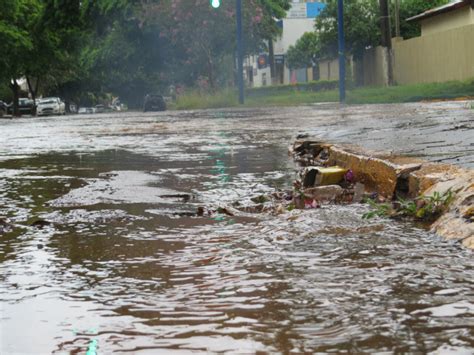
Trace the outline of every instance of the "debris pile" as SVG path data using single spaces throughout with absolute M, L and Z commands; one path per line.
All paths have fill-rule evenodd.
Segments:
M 308 140 L 297 140 L 290 149 L 290 153 L 296 162 L 303 167 L 294 185 L 296 193 L 304 200 L 306 205 L 308 200 L 313 201 L 317 204 L 328 202 L 335 203 L 360 203 L 363 199 L 369 197 L 376 198 L 379 196 L 375 193 L 366 193 L 365 185 L 357 179 L 356 175 L 350 167 L 342 167 L 333 163 L 330 158 L 330 153 L 331 145 L 316 141 Z M 303 205 L 296 197 L 294 205 L 300 209 Z
M 321 142 L 305 137 L 300 137 L 290 149 L 290 153 L 303 168 L 300 174 L 301 178 L 295 185 L 297 191 L 307 198 L 313 197 L 316 202 L 325 200 L 344 203 L 368 201 L 373 210 L 364 216 L 368 218 L 375 216 L 398 218 L 407 218 L 428 223 L 432 231 L 448 239 L 456 239 L 469 248 L 474 248 L 474 171 L 451 165 L 427 162 L 417 159 L 380 154 L 358 150 L 353 147 L 342 147 Z

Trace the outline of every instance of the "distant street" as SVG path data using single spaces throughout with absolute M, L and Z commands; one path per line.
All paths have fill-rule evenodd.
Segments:
M 396 154 L 422 157 L 428 160 L 445 162 L 467 167 L 474 167 L 474 110 L 468 108 L 467 102 L 439 102 L 384 105 L 362 105 L 339 108 L 338 104 L 324 104 L 291 108 L 268 108 L 235 110 L 229 109 L 182 112 L 150 113 L 123 113 L 44 118 L 5 120 L 0 120 L 2 135 L 0 139 L 0 155 L 2 159 L 9 155 L 44 153 L 53 150 L 97 151 L 101 149 L 137 147 L 135 143 L 129 143 L 102 138 L 107 136 L 130 132 L 145 133 L 146 137 L 166 132 L 174 134 L 191 130 L 196 133 L 213 130 L 228 131 L 242 130 L 246 132 L 258 131 L 281 136 L 281 144 L 286 145 L 291 143 L 297 133 L 306 133 L 334 143 L 344 143 L 357 145 L 374 150 L 380 150 Z M 166 142 L 154 142 L 153 146 L 164 144 Z M 175 149 L 181 149 L 173 143 Z
M 335 104 L 288 108 L 236 109 L 149 113 L 139 112 L 0 120 L 0 354 L 99 353 L 246 353 L 293 353 L 340 352 L 363 353 L 468 353 L 474 350 L 472 277 L 474 268 L 472 253 L 453 241 L 445 241 L 414 224 L 383 219 L 363 220 L 367 204 L 339 205 L 323 204 L 321 208 L 263 213 L 244 209 L 260 204 L 261 196 L 292 189 L 296 168 L 286 150 L 299 132 L 327 140 L 474 168 L 474 111 L 461 102 L 447 103 L 339 107 Z

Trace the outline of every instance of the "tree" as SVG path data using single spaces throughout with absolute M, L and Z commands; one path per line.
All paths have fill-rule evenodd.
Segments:
M 235 3 L 231 1 L 224 1 L 218 9 L 214 9 L 210 6 L 208 0 L 169 0 L 160 2 L 152 1 L 144 4 L 143 11 L 143 18 L 146 23 L 154 23 L 159 29 L 161 38 L 165 40 L 164 48 L 165 58 L 172 58 L 172 61 L 166 61 L 166 71 L 171 74 L 171 81 L 176 81 L 191 85 L 197 82 L 207 81 L 210 88 L 214 88 L 223 83 L 222 72 L 227 70 L 228 57 L 233 57 L 235 50 Z M 249 0 L 244 2 L 243 10 L 245 46 L 245 53 L 256 53 L 265 48 L 268 40 L 276 37 L 280 33 L 274 18 L 281 18 L 289 7 L 289 0 Z
M 35 99 L 41 79 L 47 79 L 48 88 L 56 86 L 60 83 L 66 81 L 73 71 L 73 64 L 81 28 L 78 12 L 81 4 L 80 0 L 3 0 L 0 15 L 0 43 L 2 43 L 2 50 L 0 78 L 8 78 L 14 97 L 14 114 L 18 115 L 18 102 L 19 90 L 17 79 L 23 77 L 27 79 L 31 96 Z
M 90 97 L 108 93 L 118 94 L 133 104 L 140 102 L 145 92 L 161 90 L 168 85 L 181 83 L 191 86 L 201 83 L 208 83 L 210 87 L 215 88 L 232 80 L 235 45 L 234 1 L 223 1 L 220 9 L 212 9 L 208 0 L 3 0 L 0 5 L 0 39 L 3 54 L 0 58 L 0 80 L 11 83 L 14 94 L 18 98 L 18 86 L 14 79 L 26 76 L 33 99 L 40 91 L 44 94 L 55 94 L 66 98 Z M 289 0 L 245 0 L 244 5 L 244 22 L 245 50 L 247 54 L 261 52 L 280 32 L 274 19 L 283 17 L 289 6 Z
M 15 116 L 19 115 L 18 107 L 19 89 L 17 79 L 24 75 L 27 65 L 29 54 L 33 47 L 33 42 L 30 33 L 33 26 L 40 12 L 40 3 L 35 0 L 3 0 L 0 6 L 0 43 L 2 43 L 2 56 L 0 56 L 0 79 L 3 81 L 8 81 L 13 94 L 13 112 Z
M 294 46 L 290 46 L 287 52 L 287 61 L 289 68 L 293 69 L 304 68 L 312 66 L 317 62 L 321 55 L 321 51 L 320 42 L 318 36 L 315 32 L 307 32 L 296 42 Z
M 352 54 L 356 57 L 360 57 L 367 47 L 377 46 L 380 42 L 379 11 L 378 0 L 344 0 L 344 24 L 347 52 Z M 338 52 L 337 31 L 337 0 L 329 0 L 326 7 L 315 20 L 315 29 L 319 39 L 321 48 L 322 55 L 331 58 L 336 57 Z
M 43 90 L 47 92 L 55 89 L 66 82 L 77 76 L 77 59 L 80 47 L 80 40 L 83 28 L 82 16 L 78 16 L 81 10 L 81 0 L 43 0 L 40 13 L 32 27 L 30 35 L 33 45 L 26 60 L 25 74 L 33 100 L 35 100 L 41 82 Z

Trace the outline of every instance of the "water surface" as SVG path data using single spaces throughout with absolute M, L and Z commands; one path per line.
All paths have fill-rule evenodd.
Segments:
M 195 215 L 198 206 L 213 211 L 238 203 L 251 204 L 250 197 L 290 188 L 296 169 L 287 155 L 287 147 L 298 132 L 310 132 L 334 141 L 357 141 L 374 149 L 383 149 L 391 138 L 381 131 L 406 120 L 387 116 L 385 128 L 362 129 L 363 122 L 375 122 L 387 106 L 360 107 L 344 113 L 333 107 L 267 110 L 207 111 L 178 113 L 105 115 L 1 121 L 3 135 L 0 142 L 0 214 L 11 222 L 0 234 L 0 352 L 7 354 L 24 353 L 85 353 L 89 348 L 101 353 L 291 353 L 340 352 L 363 353 L 474 353 L 474 256 L 454 242 L 447 242 L 413 225 L 377 220 L 368 222 L 360 218 L 367 208 L 363 205 L 341 206 L 325 205 L 321 209 L 231 216 L 225 214 Z M 445 114 L 453 127 L 459 118 L 450 111 L 462 112 L 462 107 L 436 104 L 416 108 L 407 104 L 400 109 L 402 117 L 413 115 L 417 125 Z M 433 160 L 447 158 L 470 167 L 472 153 L 458 157 L 459 146 L 448 150 L 424 149 L 422 155 Z M 410 130 L 415 146 L 425 139 Z M 377 146 L 374 134 L 387 139 Z M 354 117 L 343 124 L 343 115 Z M 467 138 L 464 149 L 472 143 Z

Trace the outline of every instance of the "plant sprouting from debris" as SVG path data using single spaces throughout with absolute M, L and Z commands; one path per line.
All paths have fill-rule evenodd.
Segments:
M 422 195 L 412 200 L 407 200 L 399 197 L 392 204 L 384 203 L 377 203 L 371 199 L 367 200 L 372 210 L 361 216 L 365 219 L 370 219 L 375 217 L 388 218 L 386 217 L 397 218 L 401 218 L 405 217 L 428 222 L 434 221 L 449 205 L 452 201 L 454 197 L 454 193 L 450 189 L 442 193 L 436 191 L 430 196 Z
M 372 210 L 368 212 L 363 214 L 362 218 L 365 219 L 370 219 L 376 217 L 384 218 L 388 217 L 393 213 L 393 209 L 391 205 L 392 204 L 384 203 L 377 203 L 373 200 L 371 199 L 367 199 L 366 201 L 370 206 Z

